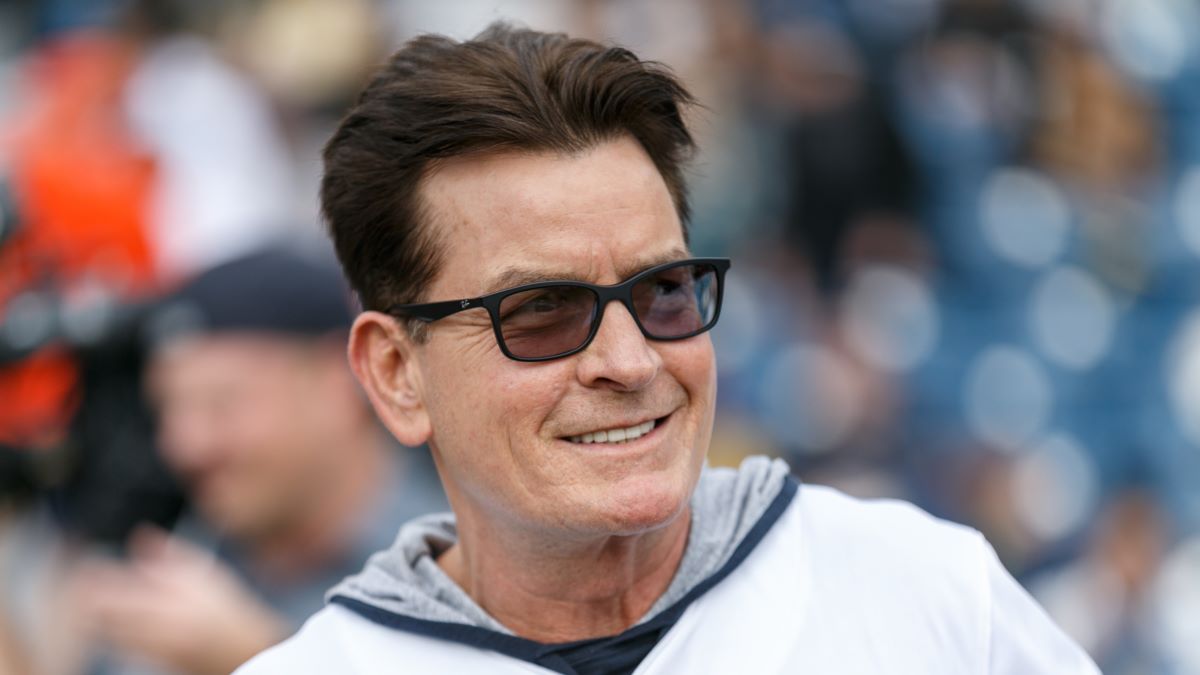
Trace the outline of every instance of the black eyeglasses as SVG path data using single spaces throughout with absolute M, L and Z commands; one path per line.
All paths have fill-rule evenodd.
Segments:
M 391 314 L 432 322 L 468 309 L 483 307 L 489 312 L 498 345 L 506 356 L 514 360 L 536 362 L 568 356 L 586 348 L 597 333 L 604 309 L 610 301 L 618 300 L 628 309 L 645 337 L 659 341 L 680 340 L 700 334 L 714 327 L 719 316 L 723 292 L 724 274 L 731 264 L 727 258 L 695 258 L 676 261 L 649 268 L 616 285 L 605 286 L 573 281 L 547 281 L 518 286 L 481 297 L 430 303 L 395 305 L 388 310 Z

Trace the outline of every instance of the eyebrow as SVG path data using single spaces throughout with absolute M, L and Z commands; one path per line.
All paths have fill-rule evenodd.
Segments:
M 481 295 L 486 295 L 508 288 L 545 281 L 589 281 L 576 272 L 565 270 L 532 269 L 513 266 L 503 269 L 485 285 L 485 289 Z M 646 258 L 639 258 L 634 262 L 619 268 L 618 272 L 621 280 L 628 279 L 643 270 L 662 264 L 688 258 L 691 254 L 684 248 L 673 248 L 666 252 Z

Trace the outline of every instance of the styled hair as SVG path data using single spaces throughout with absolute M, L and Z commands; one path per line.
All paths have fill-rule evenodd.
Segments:
M 696 147 L 680 111 L 694 101 L 676 78 L 659 64 L 642 61 L 628 50 L 559 34 L 542 33 L 495 22 L 473 39 L 462 42 L 427 34 L 408 42 L 373 76 L 324 149 L 325 172 L 321 186 L 322 211 L 340 262 L 364 309 L 385 310 L 395 304 L 419 301 L 438 271 L 443 251 L 418 194 L 422 180 L 440 160 L 495 151 L 545 151 L 574 154 L 627 134 L 638 141 L 651 158 L 670 192 L 686 236 L 690 208 L 682 169 Z

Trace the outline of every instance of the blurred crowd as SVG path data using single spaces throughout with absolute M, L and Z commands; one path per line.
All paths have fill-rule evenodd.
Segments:
M 316 206 L 321 146 L 371 68 L 405 39 L 425 31 L 466 38 L 497 19 L 614 42 L 671 65 L 704 105 L 691 115 L 702 149 L 692 170 L 694 251 L 734 258 L 723 318 L 715 330 L 721 385 L 711 463 L 728 465 L 756 452 L 785 456 L 803 481 L 832 484 L 861 497 L 899 497 L 985 532 L 1009 568 L 1109 673 L 1200 674 L 1200 5 L 1192 0 L 465 0 L 448 4 L 407 0 L 27 0 L 0 4 L 0 580 L 0 673 L 221 672 L 242 653 L 284 635 L 320 604 L 320 590 L 387 543 L 401 518 L 443 506 L 427 456 L 389 444 L 351 380 L 339 345 L 353 308 L 331 265 Z M 232 644 L 225 663 L 196 647 Z

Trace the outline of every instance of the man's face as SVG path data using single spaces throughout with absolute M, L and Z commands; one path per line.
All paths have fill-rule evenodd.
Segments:
M 673 342 L 646 341 L 624 305 L 610 302 L 592 344 L 577 355 L 531 364 L 507 359 L 497 345 L 486 310 L 464 311 L 431 325 L 428 340 L 415 351 L 432 432 L 430 444 L 455 510 L 472 509 L 479 517 L 534 531 L 557 530 L 581 535 L 638 533 L 666 524 L 683 510 L 698 477 L 711 436 L 716 387 L 714 355 L 708 334 Z M 626 137 L 577 155 L 507 153 L 458 159 L 444 164 L 424 182 L 422 194 L 446 257 L 426 296 L 430 301 L 474 297 L 529 281 L 569 279 L 612 285 L 655 263 L 687 257 L 681 226 L 665 183 L 640 145 Z M 657 424 L 649 434 L 625 443 L 576 443 L 568 439 L 595 431 L 627 428 L 651 421 Z
M 337 454 L 334 447 L 346 422 L 353 388 L 338 385 L 333 359 L 339 358 L 337 350 L 259 335 L 228 334 L 181 339 L 157 353 L 150 364 L 147 388 L 160 416 L 159 445 L 168 464 L 181 478 L 198 510 L 214 525 L 233 536 L 246 539 L 270 535 L 295 523 L 305 512 L 305 506 L 319 492 Z

